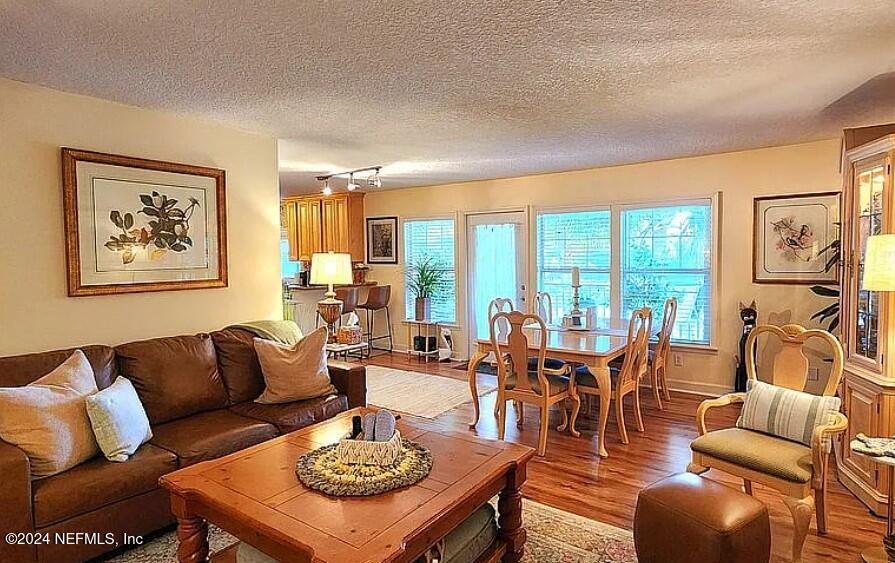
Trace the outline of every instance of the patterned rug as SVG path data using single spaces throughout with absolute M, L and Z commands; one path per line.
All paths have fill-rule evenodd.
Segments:
M 432 419 L 467 402 L 471 402 L 469 387 L 466 381 L 430 374 L 408 371 L 373 365 L 366 365 L 367 387 L 367 403 L 371 405 L 428 419 Z M 496 390 L 496 385 L 479 385 L 477 390 L 480 397 Z
M 527 537 L 524 563 L 637 563 L 631 532 L 531 501 L 523 498 L 523 521 L 527 531 Z M 174 532 L 169 532 L 149 541 L 142 546 L 117 556 L 109 560 L 118 563 L 169 563 L 176 562 L 177 541 Z M 234 537 L 211 525 L 209 532 L 211 552 L 220 551 L 238 540 Z

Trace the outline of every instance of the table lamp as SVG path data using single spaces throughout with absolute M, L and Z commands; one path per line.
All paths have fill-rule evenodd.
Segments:
M 318 311 L 321 317 L 327 325 L 328 331 L 328 342 L 335 342 L 335 330 L 334 325 L 341 315 L 343 303 L 339 300 L 335 299 L 334 284 L 352 284 L 352 267 L 350 254 L 329 252 L 330 253 L 313 253 L 311 263 L 310 285 L 328 285 L 328 290 L 325 294 L 325 299 L 318 302 Z
M 862 283 L 862 289 L 872 291 L 895 291 L 895 234 L 869 236 L 867 240 L 864 258 L 864 265 Z

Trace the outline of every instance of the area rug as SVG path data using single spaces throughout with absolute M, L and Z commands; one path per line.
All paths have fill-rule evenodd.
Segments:
M 523 498 L 523 520 L 527 533 L 524 563 L 637 563 L 631 532 L 531 501 Z M 109 560 L 118 563 L 176 563 L 177 542 L 175 532 L 170 532 L 149 541 L 140 547 L 117 556 Z M 209 539 L 212 552 L 222 550 L 236 541 L 234 537 L 213 526 L 209 526 Z
M 465 403 L 471 402 L 469 387 L 466 381 L 436 375 L 372 365 L 366 365 L 367 387 L 367 402 L 371 405 L 428 419 L 433 419 L 444 413 Z M 496 385 L 479 385 L 477 390 L 480 397 L 496 390 Z

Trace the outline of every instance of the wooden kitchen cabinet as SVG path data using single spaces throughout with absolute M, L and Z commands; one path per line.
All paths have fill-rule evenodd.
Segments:
M 865 457 L 851 452 L 849 445 L 857 434 L 862 433 L 868 436 L 895 436 L 895 365 L 889 350 L 895 351 L 895 294 L 862 289 L 863 263 L 868 236 L 895 233 L 895 208 L 892 166 L 895 155 L 895 136 L 883 126 L 856 130 L 847 130 L 844 136 L 844 185 L 841 216 L 842 224 L 841 240 L 843 268 L 841 282 L 841 336 L 846 355 L 840 392 L 843 403 L 843 411 L 849 419 L 849 428 L 835 444 L 839 480 L 874 513 L 884 516 L 886 509 L 887 476 Z M 856 139 L 864 141 L 860 146 L 852 146 Z M 895 134 L 895 124 L 888 129 Z
M 294 210 L 295 223 L 287 226 L 289 230 L 290 257 L 295 256 L 302 260 L 309 260 L 314 252 L 325 252 L 350 253 L 354 262 L 363 261 L 365 253 L 364 238 L 364 218 L 363 193 L 350 193 L 334 194 L 330 196 L 307 196 L 287 199 L 283 203 L 286 207 L 285 215 L 288 222 L 290 205 Z

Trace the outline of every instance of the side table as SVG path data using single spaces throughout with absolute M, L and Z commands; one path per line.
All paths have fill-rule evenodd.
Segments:
M 420 357 L 425 357 L 427 364 L 431 357 L 438 357 L 439 320 L 415 320 L 409 319 L 402 322 L 407 325 L 416 326 L 416 335 L 412 328 L 408 327 L 407 334 L 407 350 L 408 358 L 415 356 Z M 423 344 L 423 350 L 416 350 L 414 347 L 414 337 L 422 338 Z M 435 340 L 435 346 L 433 350 L 428 350 L 428 342 L 433 336 Z

